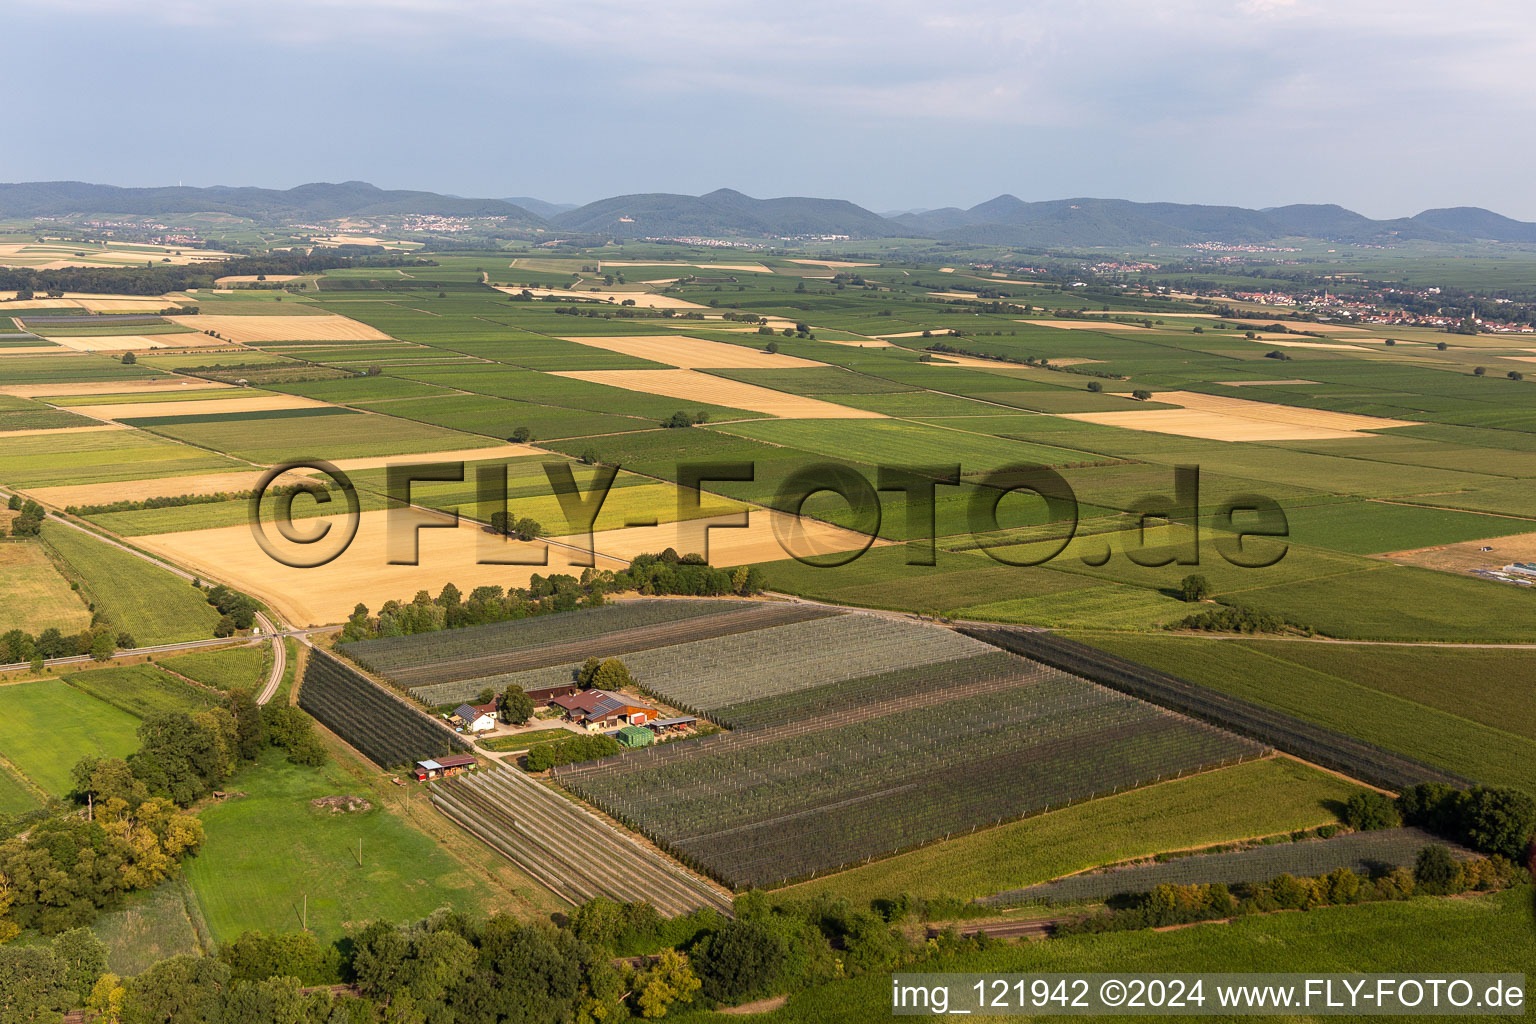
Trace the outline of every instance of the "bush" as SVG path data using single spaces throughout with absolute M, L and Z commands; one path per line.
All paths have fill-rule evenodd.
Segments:
M 716 1001 L 733 1002 L 771 993 L 782 974 L 788 952 L 784 937 L 764 919 L 738 919 L 727 923 L 721 929 L 697 945 L 693 960 L 705 996 Z
M 586 736 L 574 735 L 568 738 L 534 745 L 528 752 L 525 764 L 527 770 L 533 772 L 544 771 L 557 766 L 595 759 L 622 752 L 624 747 L 611 737 L 599 734 Z
M 1209 597 L 1211 590 L 1209 582 L 1205 576 L 1198 574 L 1191 574 L 1184 577 L 1180 585 L 1182 597 L 1187 602 L 1197 602 Z
M 1461 891 L 1460 884 L 1463 872 L 1446 847 L 1439 845 L 1431 845 L 1423 848 L 1417 856 L 1413 874 L 1417 891 L 1430 895 L 1446 895 Z
M 1362 791 L 1351 796 L 1346 803 L 1343 818 L 1350 827 L 1358 831 L 1366 831 L 1397 827 L 1402 823 L 1397 807 L 1392 799 L 1380 793 L 1372 791 Z

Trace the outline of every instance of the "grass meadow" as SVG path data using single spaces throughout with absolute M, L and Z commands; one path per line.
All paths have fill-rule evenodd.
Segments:
M 70 771 L 81 756 L 125 757 L 140 746 L 136 733 L 139 719 L 56 678 L 0 686 L 0 754 L 37 786 L 54 796 L 64 796 L 72 787 Z

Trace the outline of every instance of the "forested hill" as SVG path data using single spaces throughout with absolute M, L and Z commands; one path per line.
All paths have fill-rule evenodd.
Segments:
M 778 236 L 839 234 L 857 237 L 883 237 L 907 234 L 900 225 L 847 201 L 799 197 L 759 200 L 727 188 L 699 196 L 659 193 L 620 196 L 591 203 L 551 219 L 556 226 L 587 233 L 604 233 L 622 237 L 747 235 Z
M 1139 203 L 1122 200 L 1084 198 L 1029 202 L 1005 194 L 966 210 L 952 207 L 894 218 L 907 234 L 976 243 L 1027 246 L 1103 246 L 1208 242 L 1238 244 L 1267 242 L 1288 238 L 1312 238 L 1331 241 L 1381 244 L 1413 240 L 1468 242 L 1479 240 L 1536 242 L 1536 226 L 1472 207 L 1427 211 L 1409 219 L 1373 220 L 1336 205 L 1295 205 L 1259 210 L 1238 207 L 1164 203 Z
M 202 213 L 223 213 L 265 221 L 310 221 L 403 214 L 506 217 L 514 226 L 543 226 L 542 219 L 520 207 L 498 199 L 467 199 L 411 190 L 383 190 L 365 182 L 352 181 L 341 183 L 314 183 L 283 190 L 248 187 L 181 187 L 123 188 L 79 182 L 43 182 L 0 184 L 0 217 L 14 218 L 67 216 L 73 214 L 108 214 L 150 216 Z
M 225 213 L 261 221 L 306 223 L 407 214 L 506 217 L 505 226 L 544 233 L 625 238 L 666 237 L 780 237 L 844 235 L 854 238 L 915 237 L 1027 248 L 1117 247 L 1207 242 L 1248 245 L 1302 237 L 1344 243 L 1389 244 L 1408 241 L 1536 243 L 1536 226 L 1475 207 L 1433 209 L 1405 219 L 1375 220 L 1336 205 L 1292 205 L 1267 209 L 1085 198 L 1028 202 L 1006 194 L 967 209 L 951 207 L 887 218 L 844 200 L 797 197 L 757 199 L 727 188 L 699 196 L 664 193 L 623 195 L 572 208 L 529 198 L 515 200 L 463 198 L 422 191 L 383 190 L 365 182 L 313 183 L 286 190 L 240 187 L 123 188 L 74 182 L 0 183 L 0 218 L 60 217 L 74 214 L 170 216 L 198 213 Z

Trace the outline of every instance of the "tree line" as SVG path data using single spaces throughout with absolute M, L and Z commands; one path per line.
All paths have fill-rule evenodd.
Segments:
M 527 586 L 504 589 L 495 585 L 477 587 L 466 596 L 456 585 L 448 582 L 434 599 L 427 590 L 420 591 L 409 602 L 387 601 L 375 615 L 362 603 L 357 604 L 342 632 L 341 643 L 385 636 L 401 636 L 484 624 L 603 605 L 608 594 L 634 591 L 647 596 L 708 596 L 749 595 L 761 591 L 764 581 L 760 568 L 744 566 L 729 570 L 712 567 L 698 554 L 680 555 L 670 547 L 661 553 L 637 555 L 626 570 L 584 569 L 579 578 L 566 574 L 532 575 Z
M 1345 866 L 1324 876 L 1299 878 L 1286 873 L 1262 884 L 1163 884 L 1148 892 L 1116 897 L 1110 901 L 1108 910 L 1058 925 L 1057 934 L 1082 934 L 1164 927 L 1285 910 L 1309 910 L 1321 907 L 1407 899 L 1417 895 L 1440 896 L 1499 891 L 1528 881 L 1524 871 L 1501 856 L 1458 861 L 1445 846 L 1431 844 L 1420 849 L 1412 869 L 1399 867 L 1367 878 Z
M 351 267 L 433 266 L 437 264 L 414 257 L 378 256 L 360 258 L 339 254 L 336 250 L 317 247 L 310 250 L 241 257 L 178 266 L 149 263 L 143 267 L 70 267 L 48 270 L 25 268 L 0 268 L 0 290 L 26 293 L 18 297 L 32 298 L 34 294 L 61 295 L 67 292 L 158 295 L 194 288 L 212 287 L 218 278 L 227 276 L 304 275 Z
M 4 1020 L 57 1022 L 76 1006 L 112 1024 L 374 1024 L 477 1024 L 512 1020 L 532 1024 L 596 1024 L 665 1017 L 688 1009 L 715 1007 L 790 992 L 836 978 L 880 973 L 947 954 L 988 948 L 992 940 L 954 936 L 913 944 L 881 917 L 830 897 L 774 905 L 755 892 L 738 898 L 734 920 L 709 909 L 665 921 L 647 904 L 592 900 L 556 923 L 519 921 L 503 914 L 481 919 L 444 910 L 410 926 L 378 921 L 337 945 L 322 945 L 312 935 L 246 933 L 207 956 L 180 956 L 161 961 L 135 978 L 122 978 L 106 970 L 106 948 L 84 930 L 63 933 L 50 946 L 0 947 L 0 986 L 8 993 Z

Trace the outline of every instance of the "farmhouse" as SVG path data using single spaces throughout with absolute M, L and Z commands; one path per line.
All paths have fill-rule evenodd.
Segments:
M 637 703 L 623 694 L 599 689 L 592 689 L 552 699 L 551 704 L 562 709 L 567 720 L 583 725 L 587 730 L 594 731 L 627 725 L 642 726 L 658 718 L 658 709 Z
M 473 771 L 477 764 L 475 757 L 471 755 L 451 755 L 417 762 L 414 770 L 417 781 L 424 781 L 455 776 L 467 771 Z
M 496 727 L 496 710 L 495 703 L 480 706 L 462 704 L 451 714 L 450 720 L 464 730 L 473 733 L 488 731 Z

